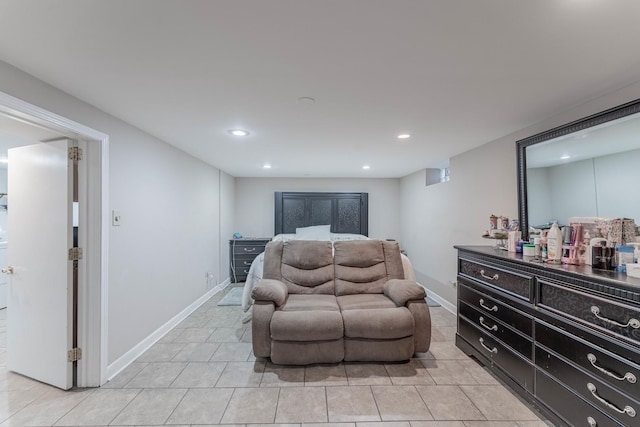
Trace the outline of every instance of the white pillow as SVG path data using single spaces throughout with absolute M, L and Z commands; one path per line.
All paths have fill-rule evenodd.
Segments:
M 331 236 L 330 229 L 331 225 L 321 225 L 317 226 L 313 226 L 300 228 L 296 228 L 296 240 L 313 240 L 330 241 Z

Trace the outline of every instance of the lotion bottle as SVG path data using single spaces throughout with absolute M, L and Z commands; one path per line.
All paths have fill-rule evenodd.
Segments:
M 558 226 L 557 222 L 554 222 L 547 235 L 548 259 L 551 261 L 560 261 L 562 254 L 562 250 L 563 234 Z

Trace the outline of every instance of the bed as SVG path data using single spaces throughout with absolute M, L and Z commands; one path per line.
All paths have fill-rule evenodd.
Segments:
M 368 239 L 368 193 L 318 192 L 276 192 L 274 196 L 275 216 L 275 232 L 274 241 L 299 240 L 321 240 L 334 242 L 344 240 L 363 240 Z M 262 279 L 262 275 L 264 263 L 264 253 L 260 253 L 252 263 L 243 289 L 242 304 L 242 309 L 247 312 L 252 306 L 251 292 L 256 283 Z M 415 280 L 410 262 L 406 256 L 402 255 L 403 266 L 411 277 L 406 277 Z

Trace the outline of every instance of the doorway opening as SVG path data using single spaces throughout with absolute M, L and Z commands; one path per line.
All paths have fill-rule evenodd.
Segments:
M 68 350 L 80 349 L 81 359 L 68 363 L 77 365 L 77 387 L 95 387 L 106 383 L 107 345 L 107 319 L 108 227 L 108 139 L 107 135 L 18 99 L 0 92 L 0 193 L 9 193 L 4 187 L 7 164 L 2 161 L 6 158 L 7 141 L 13 147 L 63 139 L 85 144 L 84 161 L 76 164 L 79 178 L 74 193 L 82 195 L 85 202 L 78 204 L 78 215 L 74 215 L 77 220 L 74 230 L 83 230 L 77 234 L 77 243 L 71 246 L 83 248 L 81 267 L 76 270 L 79 275 L 76 295 L 77 301 L 77 346 Z M 11 208 L 11 193 L 0 198 L 0 267 L 9 266 L 2 262 L 3 245 L 11 252 L 11 242 L 7 241 L 6 231 L 12 225 L 3 222 Z M 0 277 L 0 306 L 2 303 L 2 279 L 7 278 L 3 273 Z M 70 306 L 70 324 L 73 320 L 73 302 Z M 0 324 L 3 316 L 7 309 L 0 309 Z M 34 379 L 43 381 L 34 375 Z M 4 289 L 10 288 L 8 283 Z M 74 355 L 80 355 L 75 350 Z

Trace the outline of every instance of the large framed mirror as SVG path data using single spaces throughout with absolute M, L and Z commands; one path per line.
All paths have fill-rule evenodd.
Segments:
M 541 133 L 517 142 L 518 191 L 519 219 L 524 239 L 528 239 L 529 227 L 544 228 L 556 219 L 560 225 L 565 225 L 569 217 L 623 217 L 635 219 L 636 223 L 640 223 L 640 99 Z

